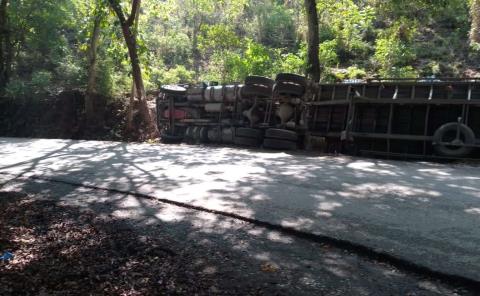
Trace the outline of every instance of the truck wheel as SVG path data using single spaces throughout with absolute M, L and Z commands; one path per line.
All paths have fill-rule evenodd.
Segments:
M 307 79 L 303 76 L 295 74 L 287 73 L 281 73 L 276 76 L 276 82 L 291 82 L 299 85 L 303 87 L 306 87 L 307 83 Z
M 263 147 L 266 148 L 278 150 L 296 150 L 297 148 L 297 143 L 292 141 L 275 139 L 266 138 L 263 143 Z
M 270 87 L 266 87 L 257 85 L 245 85 L 245 86 L 241 88 L 241 95 L 243 98 L 258 97 L 271 97 L 272 95 L 272 90 Z
M 468 126 L 454 122 L 448 124 L 443 125 L 435 131 L 433 138 L 433 142 L 434 148 L 437 153 L 441 155 L 453 157 L 460 157 L 465 156 L 471 153 L 474 147 L 468 147 L 463 145 L 475 145 L 475 134 Z M 458 140 L 456 139 L 457 129 L 458 127 L 460 136 Z M 451 145 L 445 144 L 441 143 L 451 143 Z
M 280 82 L 275 85 L 275 91 L 280 94 L 284 94 L 289 95 L 296 96 L 300 97 L 304 95 L 305 91 L 305 87 L 304 87 L 300 85 L 283 82 Z
M 234 139 L 234 144 L 241 146 L 256 147 L 260 146 L 260 140 L 256 138 L 244 137 L 240 137 L 236 136 Z
M 213 128 L 208 131 L 208 138 L 209 142 L 216 143 L 220 142 L 221 140 L 221 130 L 218 128 Z
M 245 81 L 245 85 L 263 85 L 270 88 L 275 84 L 275 81 L 271 79 L 266 77 L 258 76 L 252 75 L 254 76 L 250 76 L 246 77 Z
M 208 127 L 201 127 L 199 131 L 199 142 L 202 143 L 207 143 L 209 142 L 208 133 Z
M 197 144 L 201 142 L 201 131 L 202 127 L 198 126 L 197 126 L 193 128 L 193 141 L 196 145 Z
M 221 132 L 221 140 L 223 143 L 230 144 L 234 142 L 234 135 L 235 129 L 233 128 L 223 128 Z
M 298 135 L 296 132 L 288 130 L 280 129 L 267 129 L 265 133 L 265 138 L 270 138 L 284 140 L 296 142 L 298 139 Z
M 237 128 L 235 134 L 236 137 L 239 137 L 252 138 L 257 140 L 262 139 L 263 135 L 261 130 L 257 129 L 249 128 Z
M 181 136 L 171 135 L 170 135 L 165 134 L 161 135 L 161 142 L 165 144 L 177 144 L 181 143 L 184 139 L 185 138 Z

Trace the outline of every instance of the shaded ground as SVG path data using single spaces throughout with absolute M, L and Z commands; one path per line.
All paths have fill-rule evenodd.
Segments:
M 31 180 L 9 182 L 0 193 L 2 204 L 0 211 L 0 250 L 9 250 L 15 254 L 15 259 L 8 264 L 0 264 L 0 295 L 99 295 L 160 295 L 350 295 L 469 295 L 467 291 L 447 286 L 430 279 L 409 275 L 388 265 L 368 260 L 338 249 L 292 237 L 236 220 L 193 211 L 127 195 Z
M 480 169 L 475 165 L 459 165 L 418 162 L 402 162 L 343 157 L 322 157 L 239 149 L 178 145 L 157 145 L 58 140 L 8 139 L 0 137 L 0 177 L 7 181 L 19 176 L 39 176 L 79 184 L 85 184 L 103 188 L 146 194 L 156 198 L 234 214 L 311 233 L 353 242 L 444 273 L 463 276 L 478 281 L 480 273 L 480 258 L 478 248 L 480 243 Z

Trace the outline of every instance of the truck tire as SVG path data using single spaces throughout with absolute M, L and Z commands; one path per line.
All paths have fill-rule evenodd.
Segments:
M 190 127 L 192 126 L 188 127 L 187 128 L 185 134 L 185 139 L 192 139 L 193 137 L 193 128 L 195 127 Z
M 305 91 L 305 87 L 301 86 L 301 85 L 283 82 L 280 82 L 275 85 L 275 90 L 277 93 L 282 94 L 300 97 L 304 95 Z
M 209 142 L 213 143 L 217 143 L 221 142 L 221 130 L 218 128 L 213 128 L 208 131 L 208 138 Z
M 199 142 L 202 143 L 208 143 L 209 141 L 208 133 L 209 131 L 208 127 L 201 127 L 199 131 Z
M 258 140 L 263 138 L 263 134 L 261 130 L 257 129 L 249 128 L 237 128 L 235 134 L 236 137 L 240 137 L 251 138 Z
M 257 76 L 253 75 L 251 76 L 247 76 L 245 80 L 245 85 L 263 85 L 269 88 L 271 88 L 275 83 L 275 81 L 269 78 L 261 76 Z
M 267 138 L 266 138 L 263 143 L 263 147 L 268 149 L 281 150 L 296 150 L 297 148 L 297 143 L 292 141 Z
M 233 128 L 223 128 L 221 132 L 221 139 L 222 143 L 231 144 L 234 142 L 234 135 L 235 129 Z
M 464 145 L 475 145 L 475 134 L 468 126 L 454 122 L 443 125 L 435 131 L 433 138 L 433 143 L 435 151 L 439 154 L 444 156 L 455 157 L 462 157 L 467 155 L 471 153 L 474 147 L 461 146 Z M 459 128 L 460 135 L 460 139 L 458 143 L 453 143 L 456 145 L 446 145 L 440 143 L 449 142 L 453 142 L 456 136 L 457 128 Z
M 180 144 L 184 139 L 184 137 L 175 135 L 162 134 L 160 139 L 162 143 L 167 144 Z
M 269 87 L 262 86 L 256 85 L 245 85 L 245 86 L 241 88 L 241 96 L 244 98 L 259 97 L 263 97 L 267 98 L 272 96 L 272 89 Z
M 234 144 L 241 146 L 253 147 L 257 147 L 260 146 L 261 141 L 259 139 L 247 137 L 240 137 L 236 136 L 234 139 Z
M 307 79 L 303 76 L 295 74 L 287 73 L 281 73 L 276 76 L 276 82 L 289 82 L 297 84 L 303 87 L 306 87 L 307 85 Z
M 275 139 L 291 141 L 296 142 L 298 139 L 298 135 L 296 132 L 288 130 L 282 129 L 267 129 L 265 133 L 265 137 L 271 139 Z

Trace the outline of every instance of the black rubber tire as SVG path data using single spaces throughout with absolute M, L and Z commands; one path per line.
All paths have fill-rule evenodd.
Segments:
M 241 137 L 257 139 L 262 139 L 263 137 L 263 135 L 262 130 L 250 128 L 237 128 L 235 134 L 236 137 Z
M 186 94 L 188 90 L 183 87 L 175 85 L 163 85 L 165 86 L 161 86 L 160 91 L 166 94 L 168 94 L 182 96 Z
M 458 123 L 452 122 L 443 125 L 435 131 L 433 138 L 433 142 L 435 151 L 439 154 L 444 156 L 455 157 L 461 157 L 469 155 L 473 151 L 473 147 L 460 146 L 456 147 L 449 147 L 446 145 L 437 144 L 443 142 L 443 139 L 446 133 L 454 131 L 457 132 Z M 464 144 L 469 145 L 474 145 L 476 140 L 474 132 L 467 126 L 463 124 L 460 124 L 460 134 L 463 135 L 464 140 Z
M 270 88 L 275 84 L 275 81 L 269 78 L 261 76 L 257 76 L 253 75 L 254 76 L 247 76 L 245 80 L 245 85 L 263 85 Z
M 280 82 L 275 85 L 275 91 L 279 94 L 289 95 L 296 96 L 300 97 L 304 95 L 305 91 L 305 87 L 301 86 L 302 85 L 288 83 L 284 82 Z
M 296 142 L 298 139 L 298 135 L 296 132 L 288 130 L 282 129 L 267 129 L 265 133 L 265 138 L 279 139 L 282 140 L 292 141 Z
M 241 146 L 254 147 L 259 147 L 261 142 L 259 139 L 246 137 L 235 137 L 234 140 L 234 144 Z
M 199 126 L 195 126 L 197 127 L 194 127 L 193 132 L 194 142 L 197 143 L 203 143 L 202 141 L 204 138 L 204 133 L 203 135 L 204 127 Z
M 177 144 L 181 143 L 184 139 L 184 137 L 182 136 L 171 135 L 163 134 L 162 136 L 161 134 L 161 139 L 160 139 L 162 143 L 167 144 Z
M 208 133 L 208 127 L 201 127 L 199 131 L 199 142 L 202 143 L 207 143 L 209 142 Z
M 193 131 L 194 127 L 190 126 L 189 128 L 188 126 L 185 132 L 185 139 L 188 140 L 192 140 L 194 138 L 194 134 Z
M 276 82 L 291 82 L 302 86 L 305 87 L 307 86 L 307 78 L 303 76 L 295 74 L 287 73 L 281 73 L 276 76 Z
M 245 85 L 245 86 L 241 88 L 241 96 L 245 98 L 254 97 L 263 97 L 267 98 L 272 96 L 272 88 L 262 86 L 254 85 Z
M 296 142 L 285 140 L 274 139 L 266 138 L 263 143 L 263 147 L 268 149 L 281 150 L 296 150 L 298 147 Z

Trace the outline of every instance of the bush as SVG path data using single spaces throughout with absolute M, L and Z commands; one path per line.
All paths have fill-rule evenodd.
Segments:
M 30 81 L 27 81 L 19 79 L 14 79 L 10 80 L 5 89 L 5 93 L 7 97 L 16 98 L 24 98 L 33 97 L 39 94 L 44 94 L 50 92 L 52 88 L 52 82 L 53 76 L 51 72 L 41 70 L 33 73 Z
M 179 65 L 175 67 L 167 70 L 157 69 L 152 69 L 152 73 L 150 78 L 153 84 L 158 88 L 164 85 L 169 84 L 188 83 L 193 81 L 194 72 L 187 69 L 184 65 Z
M 349 79 L 361 79 L 365 78 L 367 74 L 365 70 L 355 67 L 357 66 L 352 66 L 347 69 L 347 75 Z
M 329 66 L 334 66 L 338 64 L 339 63 L 339 59 L 337 53 L 337 40 L 329 40 L 331 41 L 326 41 L 321 44 L 320 43 L 319 51 L 319 55 L 320 63 L 324 66 L 328 67 Z
M 32 74 L 32 78 L 30 83 L 30 87 L 33 94 L 35 94 L 46 93 L 50 91 L 52 82 L 53 76 L 51 72 L 47 71 L 40 70 L 40 71 L 35 72 Z
M 19 98 L 25 98 L 26 96 L 30 91 L 28 84 L 24 81 L 15 79 L 13 79 L 9 81 L 10 82 L 6 85 L 5 92 L 6 96 L 12 98 L 16 99 Z

